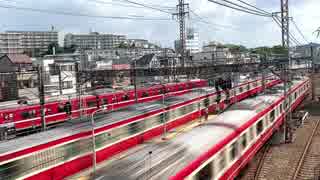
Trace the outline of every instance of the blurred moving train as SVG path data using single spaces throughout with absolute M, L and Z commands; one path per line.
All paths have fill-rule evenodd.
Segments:
M 98 108 L 104 106 L 111 110 L 126 106 L 135 103 L 135 90 L 130 90 L 125 92 L 107 93 L 103 93 L 96 95 L 88 95 L 81 98 L 81 107 L 79 102 L 79 98 L 73 98 L 69 100 L 65 100 L 46 103 L 44 108 L 45 112 L 45 119 L 47 124 L 51 124 L 64 121 L 70 118 L 76 118 L 80 116 L 80 106 L 82 110 L 81 114 L 89 114 Z M 41 125 L 40 112 L 40 104 L 36 105 L 26 105 L 22 106 L 20 105 L 14 108 L 7 109 L 7 108 L 0 110 L 0 126 L 5 127 L 12 128 L 16 131 L 37 127 Z M 163 93 L 167 93 L 167 95 L 179 95 L 189 91 L 194 88 L 198 88 L 207 86 L 207 80 L 189 80 L 191 81 L 177 83 L 173 83 L 162 85 L 156 85 L 146 88 L 141 88 L 137 90 L 138 102 L 145 102 L 153 100 L 160 99 Z M 65 113 L 66 109 L 70 112 Z
M 204 112 L 211 112 L 215 110 L 219 107 L 224 108 L 225 102 L 227 95 L 223 92 L 218 94 L 215 89 L 206 87 L 195 90 L 195 92 L 187 93 L 185 95 L 168 97 L 165 104 L 160 101 L 149 102 L 148 106 L 141 104 L 131 105 L 123 109 L 111 112 L 97 122 L 94 132 L 97 158 L 97 162 L 100 162 L 161 134 L 165 131 L 175 128 L 205 115 Z M 7 179 L 63 179 L 68 176 L 91 166 L 92 164 L 92 136 L 91 125 L 88 121 L 81 124 L 75 124 L 68 126 L 64 126 L 28 136 L 4 142 L 0 142 L 0 177 Z M 262 91 L 262 81 L 259 79 L 238 85 L 229 90 L 229 103 L 235 103 L 258 93 Z M 266 78 L 266 87 L 268 88 L 280 83 L 279 79 L 272 77 Z M 125 118 L 121 120 L 121 113 Z
M 199 146 L 196 139 L 207 137 L 207 142 L 215 142 L 203 149 L 196 158 L 189 162 L 172 176 L 171 175 L 170 180 L 179 180 L 183 179 L 192 180 L 230 180 L 236 178 L 240 171 L 254 156 L 258 151 L 274 133 L 278 131 L 283 123 L 286 112 L 295 110 L 298 106 L 308 95 L 311 89 L 311 83 L 309 78 L 303 77 L 292 80 L 292 85 L 289 90 L 287 99 L 284 97 L 283 88 L 283 84 L 275 86 L 265 93 L 254 98 L 250 98 L 236 104 L 231 107 L 211 122 L 206 123 L 200 127 L 202 132 L 192 138 L 195 140 L 194 146 Z
M 152 141 L 136 146 L 132 150 L 124 152 L 118 157 L 113 157 L 98 170 L 95 174 L 95 178 L 100 179 L 145 180 L 143 179 L 162 180 L 168 179 L 173 180 L 231 180 L 235 179 L 239 172 L 251 159 L 266 142 L 280 127 L 284 120 L 284 117 L 287 110 L 292 111 L 303 101 L 308 94 L 311 86 L 308 78 L 300 78 L 292 81 L 293 83 L 289 91 L 288 101 L 284 101 L 283 84 L 278 85 L 255 97 L 246 99 L 233 105 L 217 116 L 206 121 L 185 131 L 177 136 L 166 141 Z M 283 131 L 277 135 L 284 137 Z

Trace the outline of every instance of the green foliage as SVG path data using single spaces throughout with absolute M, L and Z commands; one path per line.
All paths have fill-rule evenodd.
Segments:
M 126 43 L 122 42 L 118 45 L 118 48 L 128 48 L 129 47 Z
M 248 50 L 245 46 L 241 45 L 230 44 L 226 44 L 225 46 L 224 44 L 224 47 L 229 48 L 231 52 L 247 52 Z
M 276 46 L 270 47 L 265 46 L 261 47 L 259 47 L 251 49 L 250 50 L 251 53 L 254 53 L 262 55 L 280 54 L 286 55 L 288 51 L 286 50 L 288 49 L 281 47 L 283 46 L 277 45 Z
M 69 47 L 60 47 L 58 43 L 54 42 L 50 44 L 49 44 L 47 52 L 46 52 L 42 55 L 52 55 L 53 53 L 53 47 L 55 47 L 55 52 L 56 54 L 63 53 L 74 53 L 76 51 L 77 47 L 76 45 L 72 45 Z

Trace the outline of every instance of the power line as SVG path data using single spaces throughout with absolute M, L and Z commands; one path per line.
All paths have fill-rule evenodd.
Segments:
M 96 18 L 110 19 L 127 20 L 133 20 L 152 21 L 169 21 L 173 20 L 169 18 L 155 18 L 141 17 L 141 18 L 126 16 L 107 16 L 93 15 L 77 13 L 60 11 L 55 11 L 43 9 L 30 8 L 26 7 L 11 6 L 5 5 L 0 5 L 0 8 L 11 9 L 13 9 L 25 11 L 36 12 L 49 14 L 53 14 L 71 16 L 83 17 Z
M 228 0 L 221 0 L 223 1 L 230 4 L 235 6 L 238 7 L 243 8 L 243 9 L 251 11 L 257 13 L 264 14 L 270 16 L 273 14 L 266 12 L 268 13 L 266 13 L 262 11 L 249 8 L 238 4 Z
M 301 45 L 301 43 L 293 36 L 291 32 L 289 32 L 289 37 L 291 40 L 293 42 L 297 45 Z M 276 21 L 276 22 L 281 29 L 282 27 L 282 26 L 279 19 L 277 18 L 280 18 L 276 16 L 272 18 Z
M 250 11 L 250 9 L 246 9 L 248 8 L 244 9 L 235 7 L 219 2 L 218 2 L 214 0 L 207 0 L 209 1 L 216 4 L 230 8 L 234 10 L 235 10 L 247 13 L 254 15 L 265 17 L 271 17 L 271 15 L 268 15 L 264 13 L 258 13 Z
M 266 11 L 255 6 L 241 0 L 236 0 L 250 7 L 254 8 L 267 14 L 272 15 L 272 13 Z
M 297 25 L 293 19 L 293 17 L 291 20 L 293 23 L 295 27 L 304 40 L 308 43 L 309 43 L 309 42 L 304 35 Z
M 301 45 L 301 43 L 297 40 L 295 39 L 293 35 L 289 32 L 289 37 L 293 43 L 295 43 L 297 45 Z M 280 17 L 275 16 L 271 18 L 273 18 L 273 19 L 277 24 L 281 29 L 282 27 L 279 19 L 278 18 Z
M 91 2 L 99 4 L 111 5 L 123 7 L 136 8 L 146 8 L 146 7 L 134 5 L 126 4 L 117 3 L 113 2 L 108 2 L 100 0 L 88 0 L 88 2 Z M 168 7 L 163 6 L 159 8 L 163 9 L 167 9 L 167 10 L 175 8 L 176 7 L 172 7 L 166 6 Z
M 190 12 L 200 20 L 198 21 L 206 24 L 211 25 L 215 28 L 217 28 L 214 26 L 218 26 L 226 29 L 236 29 L 232 26 L 222 25 L 220 24 L 212 23 L 206 20 L 206 18 L 199 15 L 194 11 L 190 9 Z
M 119 0 L 121 1 L 133 4 L 147 8 L 151 9 L 165 13 L 170 14 L 171 16 L 172 12 L 167 11 L 156 7 L 154 7 L 150 5 L 145 4 L 136 2 L 135 1 L 127 0 Z

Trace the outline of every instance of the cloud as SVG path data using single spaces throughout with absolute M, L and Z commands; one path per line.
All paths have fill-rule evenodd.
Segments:
M 125 20 L 105 19 L 47 14 L 0 8 L 0 15 L 7 18 L 2 19 L 1 31 L 10 30 L 49 30 L 52 24 L 60 31 L 60 41 L 62 41 L 64 34 L 69 32 L 80 33 L 87 33 L 90 29 L 96 31 L 106 33 L 124 34 L 129 38 L 142 38 L 147 39 L 153 42 L 159 42 L 164 46 L 168 46 L 173 47 L 173 42 L 178 36 L 178 25 L 175 20 L 163 21 L 145 21 Z M 281 40 L 280 30 L 272 20 L 268 18 L 257 17 L 216 5 L 206 0 L 189 0 L 190 8 L 211 23 L 210 25 L 196 21 L 194 16 L 190 14 L 191 19 L 187 21 L 187 26 L 195 27 L 199 31 L 201 43 L 214 40 L 226 43 L 231 43 L 242 44 L 250 47 L 280 44 Z M 8 5 L 46 9 L 52 11 L 60 11 L 105 16 L 125 16 L 129 15 L 139 17 L 172 18 L 171 15 L 145 8 L 139 8 L 123 7 L 111 4 L 109 3 L 118 4 L 121 1 L 109 0 L 48 0 L 44 1 L 34 0 L 17 0 L 16 3 L 5 3 Z M 311 33 L 320 25 L 312 17 L 319 17 L 317 9 L 320 5 L 319 0 L 312 0 L 304 1 L 292 0 L 290 6 L 290 11 L 298 24 L 308 39 L 315 41 L 315 36 Z M 280 10 L 280 0 L 253 0 L 247 1 L 271 12 Z M 178 3 L 174 1 L 159 0 L 154 2 L 150 0 L 138 0 L 136 2 L 166 6 L 174 7 Z M 293 31 L 301 42 L 303 42 L 298 33 Z M 0 5 L 6 4 L 2 1 Z M 104 4 L 100 2 L 105 2 L 110 4 Z

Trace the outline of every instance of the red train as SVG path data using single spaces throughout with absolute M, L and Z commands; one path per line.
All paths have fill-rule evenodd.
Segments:
M 34 127 L 40 126 L 41 122 L 40 115 L 40 104 L 34 105 L 20 106 L 13 108 L 0 110 L 0 124 L 6 124 L 8 128 L 14 126 L 17 131 L 29 128 Z M 81 98 L 82 105 L 81 109 L 83 114 L 88 114 L 92 112 L 101 106 L 111 110 L 126 106 L 135 103 L 135 94 L 134 90 L 128 90 L 130 91 L 125 91 L 113 93 L 104 93 L 97 95 L 88 95 Z M 207 80 L 192 80 L 190 81 L 177 83 L 173 83 L 162 85 L 157 85 L 146 88 L 140 88 L 137 90 L 138 102 L 145 102 L 162 98 L 162 93 L 167 93 L 167 95 L 179 95 L 189 91 L 191 90 L 189 89 L 207 86 Z M 45 104 L 45 118 L 47 124 L 51 124 L 61 122 L 66 120 L 69 118 L 75 118 L 79 117 L 80 113 L 80 107 L 79 98 L 73 98 L 70 100 L 66 100 L 51 102 Z M 68 116 L 65 112 L 65 106 L 68 101 L 71 105 L 71 111 Z
M 227 98 L 227 94 L 223 92 L 219 94 L 212 88 L 199 88 L 198 90 L 190 92 L 180 96 L 170 97 L 166 99 L 165 107 L 161 101 L 157 101 L 129 106 L 104 115 L 97 123 L 94 131 L 97 156 L 97 162 L 100 162 L 161 134 L 164 132 L 164 127 L 168 130 L 175 128 L 194 120 L 199 117 L 203 116 L 204 112 L 212 112 L 219 106 L 223 109 Z M 0 142 L 0 177 L 7 179 L 63 179 L 79 171 L 90 167 L 92 162 L 92 134 L 90 121 L 80 123 L 67 125 L 58 128 L 24 137 L 18 139 Z M 230 103 L 238 102 L 263 90 L 261 80 L 254 80 L 233 87 L 230 91 Z M 266 82 L 267 89 L 281 82 L 277 79 L 269 78 Z

